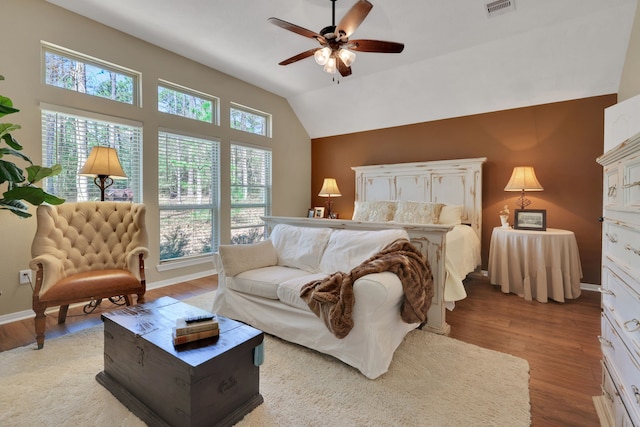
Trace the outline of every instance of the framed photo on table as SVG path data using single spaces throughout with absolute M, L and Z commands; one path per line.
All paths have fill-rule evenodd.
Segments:
M 308 218 L 314 218 L 315 214 L 315 210 L 313 209 L 309 209 L 307 215 Z
M 543 231 L 546 231 L 546 210 L 519 209 L 515 210 L 514 225 L 514 229 Z
M 323 218 L 325 209 L 324 207 L 315 207 L 314 210 L 314 218 Z

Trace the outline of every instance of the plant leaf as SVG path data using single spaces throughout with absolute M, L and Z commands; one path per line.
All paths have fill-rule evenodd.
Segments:
M 22 170 L 13 163 L 5 160 L 0 160 L 0 184 L 1 184 L 7 181 L 12 182 L 22 182 L 26 180 L 22 173 Z
M 26 168 L 28 175 L 28 180 L 31 184 L 39 181 L 47 177 L 57 175 L 62 171 L 62 168 L 58 163 L 51 168 L 45 167 L 38 165 L 33 165 Z
M 28 211 L 28 205 L 19 200 L 12 200 L 0 199 L 0 210 L 4 209 L 5 210 L 9 210 L 18 216 L 23 218 L 27 218 L 32 216 Z
M 26 155 L 17 150 L 6 148 L 0 148 L 0 158 L 1 158 L 5 155 L 12 155 L 20 158 L 32 164 L 32 162 L 30 158 Z
M 55 205 L 63 203 L 65 200 L 47 193 L 39 187 L 33 186 L 19 186 L 8 191 L 3 194 L 4 198 L 10 200 L 24 200 L 33 205 L 39 205 L 45 202 Z
M 5 115 L 15 113 L 19 111 L 20 110 L 15 108 L 14 109 L 13 104 L 11 99 L 0 95 L 0 117 L 1 117 Z

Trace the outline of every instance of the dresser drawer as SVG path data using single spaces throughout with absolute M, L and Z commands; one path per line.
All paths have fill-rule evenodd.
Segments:
M 621 399 L 618 391 L 612 378 L 606 363 L 602 360 L 602 390 L 603 396 L 602 403 L 604 407 L 604 413 L 599 412 L 599 416 L 604 417 L 601 421 L 602 426 L 621 427 L 634 427 L 634 426 Z
M 627 282 L 624 275 L 619 275 L 614 271 L 605 263 L 603 270 L 603 274 L 602 305 L 608 317 L 616 326 L 626 346 L 636 360 L 640 365 L 640 294 L 636 289 L 632 289 Z
M 605 221 L 603 228 L 603 255 L 616 263 L 629 272 L 636 278 L 640 277 L 640 230 L 636 227 L 617 222 Z
M 599 338 L 604 359 L 615 386 L 627 410 L 631 419 L 636 425 L 640 425 L 640 366 L 632 357 L 615 329 L 605 314 L 603 314 L 601 324 L 602 330 L 602 334 Z

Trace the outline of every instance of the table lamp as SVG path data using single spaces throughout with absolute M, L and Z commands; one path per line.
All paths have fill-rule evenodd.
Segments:
M 94 146 L 85 164 L 79 173 L 82 176 L 94 177 L 94 183 L 100 188 L 101 194 L 101 201 L 105 201 L 105 189 L 111 186 L 115 179 L 126 179 L 127 177 L 121 166 L 116 150 L 114 148 L 99 146 Z
M 543 191 L 543 188 L 536 177 L 534 169 L 532 166 L 519 166 L 514 168 L 511 178 L 505 187 L 503 191 L 521 191 L 521 196 L 516 199 L 516 204 L 522 209 L 531 204 L 531 201 L 525 197 L 525 191 Z
M 322 188 L 317 196 L 324 197 L 329 197 L 326 203 L 327 207 L 327 218 L 333 218 L 332 207 L 333 203 L 330 197 L 337 197 L 341 196 L 340 190 L 338 188 L 336 180 L 333 178 L 325 178 L 323 184 Z

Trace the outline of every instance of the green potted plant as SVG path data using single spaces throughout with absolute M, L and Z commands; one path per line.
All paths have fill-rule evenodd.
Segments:
M 34 165 L 30 158 L 21 152 L 24 147 L 12 136 L 11 132 L 20 129 L 20 125 L 9 123 L 0 123 L 0 162 L 0 188 L 7 186 L 0 199 L 0 209 L 8 210 L 19 217 L 26 218 L 32 216 L 28 211 L 28 206 L 24 201 L 36 206 L 45 203 L 57 205 L 63 203 L 63 199 L 47 193 L 34 184 L 47 177 L 57 175 L 62 171 L 61 166 L 57 164 L 50 168 Z M 11 99 L 0 95 L 0 117 L 20 111 L 14 107 Z M 29 164 L 26 168 L 26 177 L 23 169 L 11 161 L 5 159 L 8 156 L 16 157 Z M 0 75 L 0 80 L 4 80 L 4 76 Z

